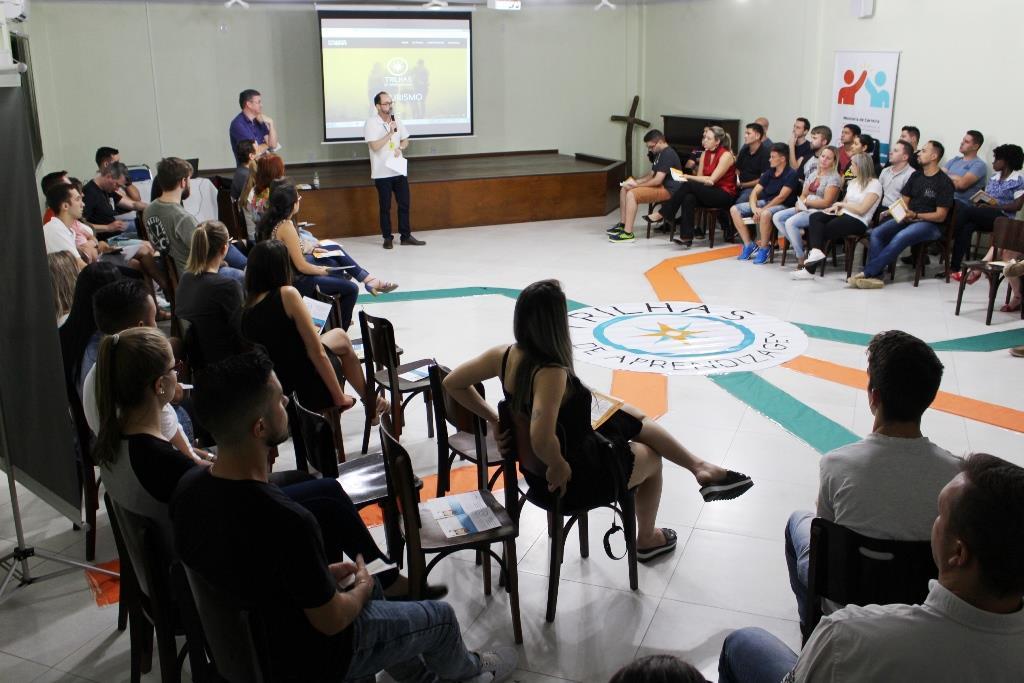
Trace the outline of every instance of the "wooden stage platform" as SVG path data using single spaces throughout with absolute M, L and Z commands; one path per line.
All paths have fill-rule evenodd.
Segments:
M 408 158 L 411 196 L 411 226 L 414 231 L 606 215 L 618 206 L 619 183 L 624 179 L 624 162 L 582 154 L 562 155 L 556 150 L 533 151 Z M 312 183 L 314 172 L 319 174 L 320 190 L 303 190 L 301 220 L 314 223 L 313 232 L 321 238 L 379 234 L 377 193 L 369 174 L 369 160 L 362 159 L 338 162 L 287 165 L 287 175 L 297 183 Z M 397 208 L 392 201 L 392 230 L 397 234 Z M 230 175 L 233 171 L 208 172 L 201 175 Z

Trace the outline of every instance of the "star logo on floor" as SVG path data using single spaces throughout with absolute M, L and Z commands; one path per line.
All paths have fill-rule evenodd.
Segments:
M 674 328 L 668 325 L 658 322 L 659 330 L 650 330 L 643 328 L 646 333 L 638 336 L 647 337 L 659 337 L 655 343 L 659 343 L 666 340 L 677 341 L 684 344 L 688 343 L 688 337 L 702 333 L 699 331 L 691 331 L 687 329 L 691 326 L 688 324 L 678 328 Z

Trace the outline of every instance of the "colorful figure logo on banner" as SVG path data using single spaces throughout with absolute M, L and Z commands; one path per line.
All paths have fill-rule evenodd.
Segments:
M 869 80 L 865 81 L 864 86 L 870 96 L 870 106 L 873 108 L 884 108 L 886 109 L 890 107 L 890 93 L 883 88 L 887 80 L 886 75 L 884 71 L 878 71 L 874 77 L 874 83 Z
M 865 82 L 867 77 L 867 71 L 863 71 L 854 84 L 854 72 L 848 68 L 844 73 L 843 77 L 844 81 L 847 85 L 839 89 L 837 103 L 843 105 L 854 105 L 857 92 L 861 89 Z

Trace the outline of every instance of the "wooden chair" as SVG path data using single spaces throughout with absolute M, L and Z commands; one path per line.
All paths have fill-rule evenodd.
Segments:
M 508 511 L 508 504 L 516 504 L 515 486 L 506 486 L 506 505 L 502 506 L 490 491 L 480 485 L 477 490 L 484 503 L 497 518 L 501 526 L 489 530 L 472 532 L 462 536 L 447 537 L 430 511 L 418 502 L 415 495 L 412 467 L 408 454 L 402 447 L 393 433 L 390 416 L 384 416 L 379 430 L 382 448 L 389 478 L 393 486 L 403 522 L 404 539 L 408 549 L 408 572 L 411 599 L 419 599 L 425 589 L 429 573 L 443 557 L 462 550 L 474 550 L 498 561 L 509 597 L 515 642 L 523 643 L 519 603 L 516 544 L 518 525 Z M 489 560 L 483 563 L 484 594 L 491 595 L 491 568 Z M 510 463 L 503 464 L 507 481 L 514 482 L 516 477 Z M 503 545 L 503 556 L 497 555 L 491 548 L 496 542 Z M 484 466 L 478 462 L 479 482 L 486 476 Z M 426 555 L 433 555 L 428 563 Z M 449 497 L 434 500 L 446 501 Z
M 78 447 L 78 465 L 83 493 L 83 502 L 85 519 L 86 543 L 85 554 L 86 560 L 91 562 L 95 559 L 97 524 L 96 518 L 99 505 L 99 481 L 96 475 L 95 464 L 92 458 L 93 435 L 85 417 L 84 410 L 76 388 L 70 384 L 66 384 L 70 415 Z
M 140 607 L 139 598 L 139 588 L 117 519 L 114 513 L 109 495 L 105 493 L 104 502 L 119 558 L 119 571 L 118 630 L 123 631 L 130 627 L 131 652 L 130 656 L 133 680 L 137 680 L 135 670 L 137 665 L 139 674 L 151 671 L 152 638 L 142 639 L 146 635 L 152 635 L 151 627 L 146 621 L 143 625 L 144 617 L 136 612 Z M 143 632 L 143 628 L 150 630 Z M 135 648 L 139 648 L 138 654 Z
M 404 410 L 409 401 L 422 394 L 426 409 L 428 436 L 433 439 L 434 429 L 429 378 L 422 369 L 435 362 L 430 359 L 423 359 L 399 365 L 398 350 L 395 341 L 393 325 L 387 319 L 371 316 L 360 310 L 359 321 L 362 336 L 367 396 L 390 394 L 391 411 L 395 436 L 400 438 L 404 420 Z M 362 452 L 367 454 L 371 427 L 371 418 L 368 410 L 364 428 Z M 421 379 L 408 379 L 400 375 L 419 370 L 424 373 Z
M 436 495 L 441 498 L 450 488 L 450 471 L 456 457 L 475 463 L 478 461 L 476 443 L 482 436 L 486 441 L 487 467 L 503 464 L 494 434 L 488 432 L 486 423 L 479 419 L 471 412 L 448 395 L 443 386 L 443 380 L 451 373 L 447 367 L 433 364 L 428 369 L 430 379 L 438 454 L 437 467 L 437 484 Z M 497 469 L 486 483 L 486 488 L 491 489 L 501 472 Z M 482 397 L 485 396 L 483 384 L 479 384 L 475 387 Z M 457 430 L 454 434 L 447 433 L 449 424 Z M 485 431 L 481 436 L 474 431 L 478 426 Z
M 200 575 L 185 565 L 184 571 L 196 604 L 216 672 L 224 680 L 234 683 L 261 683 L 272 680 L 272 672 L 267 655 L 269 648 L 262 619 L 254 612 L 231 601 L 223 591 L 219 590 Z
M 924 260 L 927 256 L 929 244 L 937 244 L 940 249 L 940 262 L 944 267 L 944 277 L 946 284 L 950 282 L 951 268 L 950 270 L 956 210 L 957 212 L 956 201 L 947 213 L 946 219 L 940 226 L 940 237 L 935 240 L 918 243 L 915 255 L 915 270 L 914 287 L 918 287 L 920 279 L 924 271 Z
M 964 261 L 962 265 L 955 314 L 959 316 L 969 271 L 980 271 L 986 275 L 989 288 L 986 316 L 986 325 L 991 325 L 996 297 L 1000 285 L 1006 279 L 1003 275 L 1004 266 L 984 261 Z M 1003 260 L 1003 250 L 1024 252 L 1024 222 L 1005 217 L 995 219 L 992 235 L 992 243 L 994 251 L 995 261 Z M 1011 291 L 1008 285 L 1005 301 L 1009 302 Z M 1021 306 L 1021 318 L 1024 319 L 1024 306 Z
M 821 600 L 826 599 L 842 605 L 892 604 L 899 603 L 913 604 L 922 602 L 927 595 L 929 580 L 937 577 L 937 569 L 933 560 L 929 541 L 900 541 L 876 539 L 861 535 L 835 523 L 816 517 L 812 522 L 808 582 L 808 599 L 812 610 L 809 623 L 805 625 L 804 642 L 822 617 Z
M 331 406 L 318 413 L 309 410 L 302 406 L 296 393 L 291 396 L 291 405 L 294 409 L 296 424 L 301 435 L 304 448 L 304 459 L 310 462 L 323 476 L 337 477 L 338 464 L 346 461 L 344 441 L 340 423 L 341 411 L 337 406 Z M 329 450 L 321 446 L 325 437 L 330 437 L 332 446 Z
M 575 510 L 563 509 L 561 497 L 538 496 L 528 489 L 514 505 L 506 504 L 514 513 L 517 523 L 523 505 L 528 500 L 547 512 L 550 543 L 548 596 L 545 620 L 552 623 L 555 617 L 560 570 L 564 551 L 565 538 L 575 523 L 579 522 L 580 549 L 582 558 L 589 557 L 588 509 Z M 529 420 L 527 416 L 514 414 L 506 401 L 500 401 L 499 406 L 501 430 L 512 429 L 514 441 L 514 458 L 520 470 L 541 477 L 545 476 L 546 466 L 534 452 L 529 434 Z M 600 507 L 609 507 L 620 516 L 626 543 L 630 590 L 638 590 L 638 579 L 634 490 L 622 489 L 614 502 Z M 513 487 L 512 482 L 516 480 L 506 475 L 505 482 L 506 492 L 514 490 L 519 495 L 518 487 Z M 507 467 L 511 470 L 511 461 Z
M 720 218 L 721 210 L 717 208 L 698 206 L 695 211 L 695 229 L 704 230 L 708 240 L 708 249 L 714 248 L 715 240 L 715 229 L 720 226 Z M 725 232 L 723 228 L 723 240 L 725 236 Z
M 133 682 L 138 681 L 141 673 L 146 642 L 151 652 L 152 632 L 149 626 L 142 626 L 142 618 L 155 630 L 161 670 L 161 679 L 164 683 L 181 680 L 181 667 L 186 654 L 192 653 L 193 671 L 202 671 L 205 665 L 204 644 L 187 640 L 179 653 L 175 639 L 177 635 L 187 635 L 181 619 L 180 604 L 186 600 L 192 600 L 191 595 L 176 594 L 172 589 L 170 569 L 171 560 L 168 554 L 169 541 L 153 520 L 130 511 L 110 499 L 109 504 L 117 521 L 138 587 L 137 609 L 132 612 L 130 619 L 138 619 L 140 631 L 132 630 L 133 641 L 137 640 L 140 648 L 132 647 L 131 673 Z

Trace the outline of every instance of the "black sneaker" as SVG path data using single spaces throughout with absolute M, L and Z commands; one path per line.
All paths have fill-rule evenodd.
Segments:
M 623 231 L 624 231 L 624 224 L 620 223 L 606 230 L 606 235 L 614 235 Z
M 634 233 L 623 231 L 608 235 L 608 239 L 613 242 L 625 242 L 634 241 L 635 237 Z
M 705 502 L 709 502 L 733 499 L 743 494 L 753 486 L 753 482 L 749 476 L 729 470 L 728 469 L 726 476 L 721 480 L 705 486 L 701 487 L 699 491 Z

